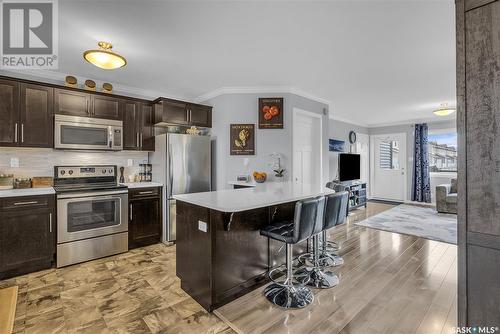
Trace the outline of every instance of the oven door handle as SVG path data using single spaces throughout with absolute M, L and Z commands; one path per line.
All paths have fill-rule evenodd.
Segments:
M 59 199 L 81 198 L 91 199 L 96 198 L 106 199 L 113 198 L 120 198 L 120 196 L 116 196 L 114 197 L 111 195 L 119 195 L 128 194 L 128 190 L 123 190 L 125 191 L 101 192 L 86 192 L 80 193 L 62 194 L 58 194 L 57 197 Z

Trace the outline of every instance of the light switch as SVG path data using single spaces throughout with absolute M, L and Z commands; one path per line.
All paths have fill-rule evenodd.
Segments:
M 206 233 L 208 231 L 208 227 L 207 223 L 199 220 L 198 223 L 198 229 L 201 231 Z
M 132 165 L 133 167 L 133 159 L 127 159 L 127 166 L 131 167 Z
M 14 157 L 10 159 L 10 167 L 13 168 L 19 168 L 19 158 L 15 157 Z

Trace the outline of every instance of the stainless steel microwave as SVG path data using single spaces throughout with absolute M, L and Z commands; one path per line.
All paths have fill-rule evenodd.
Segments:
M 54 141 L 54 147 L 57 149 L 71 149 L 94 150 L 99 150 L 118 151 L 123 149 L 123 121 L 90 118 L 55 114 Z

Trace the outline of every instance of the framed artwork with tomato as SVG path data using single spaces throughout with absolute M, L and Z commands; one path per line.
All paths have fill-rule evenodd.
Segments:
M 284 125 L 283 120 L 283 98 L 259 98 L 259 129 L 283 129 Z

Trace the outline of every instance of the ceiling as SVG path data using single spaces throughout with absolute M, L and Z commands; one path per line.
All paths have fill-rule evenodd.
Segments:
M 329 101 L 335 118 L 369 126 L 417 120 L 437 119 L 431 111 L 445 101 L 455 105 L 455 67 L 454 0 L 416 1 L 401 0 L 383 1 L 131 1 L 124 0 L 102 1 L 66 0 L 59 2 L 59 72 L 106 81 L 125 87 L 133 87 L 167 96 L 193 99 L 224 87 L 289 87 Z M 83 50 L 94 48 L 100 39 L 114 43 L 114 50 L 127 58 L 128 65 L 120 70 L 105 71 L 86 63 L 82 57 Z

